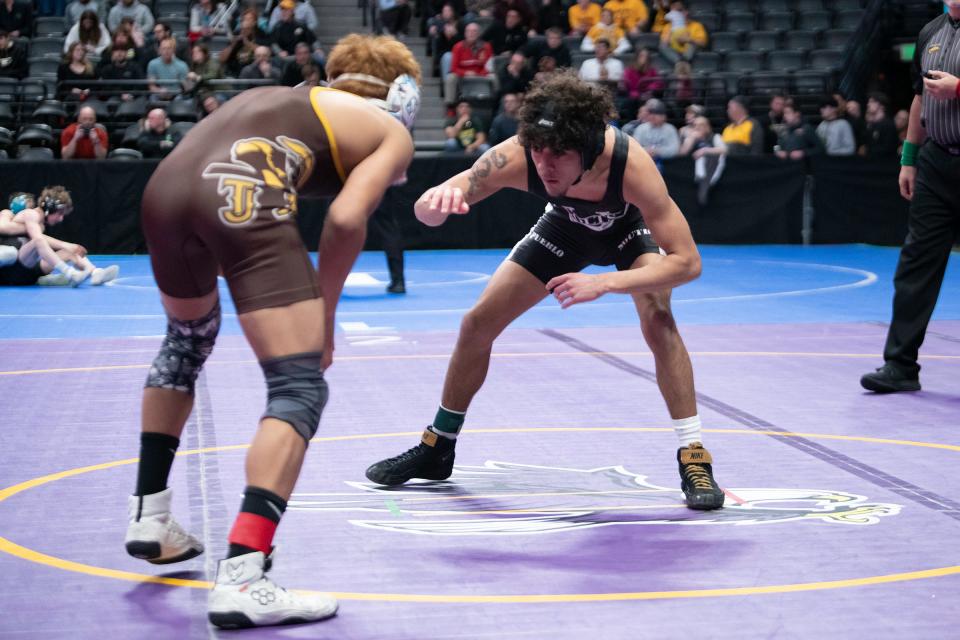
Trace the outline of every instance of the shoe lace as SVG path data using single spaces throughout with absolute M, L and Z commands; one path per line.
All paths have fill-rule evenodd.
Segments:
M 394 463 L 399 463 L 406 462 L 415 458 L 422 454 L 422 452 L 425 446 L 422 442 L 400 454 L 394 457 L 389 459 L 389 462 Z
M 696 489 L 710 490 L 714 488 L 714 482 L 709 472 L 704 466 L 697 464 L 688 464 L 684 466 L 684 474 L 689 483 Z

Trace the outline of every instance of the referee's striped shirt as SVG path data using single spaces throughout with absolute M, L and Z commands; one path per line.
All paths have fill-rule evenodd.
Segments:
M 927 25 L 921 34 L 915 54 L 913 63 L 914 89 L 916 94 L 922 96 L 922 117 L 927 136 L 940 145 L 951 147 L 960 147 L 960 98 L 936 99 L 931 96 L 924 95 L 923 74 L 932 70 L 938 70 L 960 77 L 960 21 L 953 21 L 947 13 Z M 930 32 L 929 38 L 924 34 L 929 28 Z

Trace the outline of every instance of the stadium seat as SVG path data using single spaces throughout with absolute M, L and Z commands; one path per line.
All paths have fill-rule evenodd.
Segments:
M 797 29 L 821 31 L 832 27 L 832 18 L 830 13 L 825 11 L 803 11 L 798 14 Z
M 56 16 L 52 17 L 39 17 L 35 19 L 33 37 L 44 36 L 63 36 L 66 32 L 64 20 L 63 16 Z
M 31 57 L 28 59 L 29 69 L 29 75 L 33 77 L 56 77 L 60 61 L 57 59 L 42 57 Z
M 717 71 L 721 68 L 723 57 L 720 53 L 707 51 L 697 53 L 693 60 L 692 67 L 696 72 L 710 72 Z
M 0 102 L 0 126 L 6 130 L 6 128 L 15 126 L 16 122 L 16 117 L 12 105 L 8 102 Z
M 640 33 L 637 37 L 632 39 L 635 49 L 645 48 L 655 50 L 659 48 L 660 44 L 660 35 L 657 33 Z
M 789 31 L 784 36 L 783 49 L 788 50 L 798 50 L 807 51 L 817 48 L 818 44 L 818 35 L 816 31 L 809 30 L 800 30 L 796 31 Z
M 4 78 L 0 78 L 0 102 L 15 102 L 19 95 L 19 90 L 20 82 L 15 78 Z
M 767 67 L 770 71 L 789 72 L 798 70 L 803 68 L 804 58 L 804 52 L 792 50 L 783 50 L 781 51 L 773 51 L 767 54 Z
M 145 96 L 138 96 L 132 100 L 120 102 L 113 117 L 118 121 L 123 122 L 133 122 L 145 117 L 147 110 L 147 102 Z
M 189 100 L 176 100 L 172 101 L 167 105 L 166 110 L 169 118 L 174 122 L 189 121 L 196 122 L 197 118 L 197 106 L 193 99 Z
M 739 51 L 741 48 L 741 34 L 738 32 L 717 32 L 710 35 L 711 50 L 718 53 L 725 53 L 733 51 Z
M 108 158 L 117 160 L 130 161 L 136 161 L 144 159 L 142 153 L 136 149 L 124 147 L 119 147 L 114 149 L 108 154 Z
M 853 37 L 854 31 L 850 29 L 831 29 L 825 31 L 822 35 L 822 40 L 824 48 L 835 49 L 844 49 Z
M 810 52 L 808 60 L 810 69 L 827 69 L 832 70 L 841 68 L 843 58 L 843 54 L 841 50 L 831 49 L 815 50 Z
M 154 13 L 159 21 L 165 21 L 162 17 L 171 16 L 187 16 L 190 0 L 157 0 L 155 7 Z
M 839 29 L 854 29 L 858 28 L 863 18 L 864 14 L 863 10 L 858 9 L 846 10 L 837 11 L 834 16 L 833 27 Z
M 31 146 L 26 148 L 21 149 L 18 155 L 18 159 L 24 161 L 47 161 L 54 160 L 55 158 L 53 149 L 48 147 L 37 147 Z
M 823 11 L 824 7 L 823 0 L 795 0 L 795 9 L 801 13 L 811 11 Z
M 41 36 L 30 39 L 29 48 L 29 53 L 30 57 L 43 58 L 53 58 L 59 61 L 63 56 L 63 50 L 64 38 L 61 36 Z
M 755 14 L 744 12 L 741 13 L 733 12 L 726 15 L 725 26 L 725 31 L 737 31 L 748 32 L 755 30 Z
M 184 137 L 196 124 L 195 122 L 183 121 L 181 122 L 176 122 L 171 125 L 170 130 L 171 132 L 175 131 L 180 133 Z
M 784 31 L 792 29 L 794 25 L 794 14 L 792 11 L 782 12 L 778 11 L 776 12 L 766 12 L 761 15 L 760 22 L 760 28 L 763 30 L 775 30 Z
M 43 100 L 33 112 L 32 117 L 33 122 L 45 123 L 57 128 L 63 127 L 68 117 L 63 105 L 59 100 Z
M 747 34 L 747 44 L 746 49 L 751 51 L 766 52 L 774 51 L 780 49 L 780 35 L 779 31 L 756 31 Z
M 756 51 L 741 51 L 739 52 L 732 52 L 725 57 L 725 63 L 724 67 L 726 71 L 745 72 L 749 73 L 751 72 L 763 70 L 763 54 Z
M 17 145 L 22 146 L 35 146 L 52 147 L 54 140 L 52 128 L 48 125 L 40 123 L 31 123 L 22 127 L 16 138 Z
M 792 77 L 793 92 L 797 94 L 823 94 L 827 93 L 829 88 L 828 77 L 823 71 L 809 70 L 795 72 Z

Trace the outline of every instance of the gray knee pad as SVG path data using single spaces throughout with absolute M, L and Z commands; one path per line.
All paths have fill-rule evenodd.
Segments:
M 328 386 L 323 376 L 322 365 L 322 352 L 309 352 L 260 361 L 267 384 L 268 396 L 267 408 L 262 418 L 275 418 L 290 424 L 299 435 L 308 443 L 317 431 L 321 415 L 328 398 Z
M 186 322 L 169 317 L 166 336 L 158 354 L 152 365 L 146 381 L 145 387 L 172 389 L 193 395 L 195 382 L 204 363 L 212 352 L 221 323 L 221 309 L 219 301 L 206 317 Z

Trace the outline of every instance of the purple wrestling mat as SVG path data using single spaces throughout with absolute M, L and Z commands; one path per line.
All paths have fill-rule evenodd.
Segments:
M 196 401 L 171 478 L 176 516 L 207 545 L 206 553 L 183 564 L 157 567 L 127 556 L 123 547 L 126 500 L 135 480 L 140 386 L 158 345 L 158 337 L 5 338 L 0 383 L 4 411 L 0 481 L 0 562 L 4 577 L 0 614 L 1 638 L 203 638 L 208 637 L 382 639 L 579 638 L 954 638 L 960 617 L 960 554 L 952 545 L 960 528 L 959 442 L 960 320 L 935 319 L 923 349 L 922 393 L 878 397 L 860 390 L 859 376 L 878 364 L 886 327 L 877 321 L 683 324 L 682 331 L 694 363 L 706 441 L 727 496 L 723 510 L 697 513 L 684 507 L 676 467 L 676 440 L 655 382 L 653 360 L 636 325 L 572 327 L 548 322 L 509 329 L 496 344 L 488 380 L 469 411 L 452 480 L 385 489 L 367 483 L 365 466 L 414 445 L 436 406 L 455 330 L 354 324 L 342 317 L 336 365 L 328 373 L 332 396 L 278 534 L 274 580 L 291 589 L 334 592 L 340 600 L 339 616 L 317 624 L 233 632 L 216 631 L 205 622 L 206 591 L 241 499 L 244 454 L 265 398 L 259 366 L 241 338 L 226 332 L 199 380 Z

